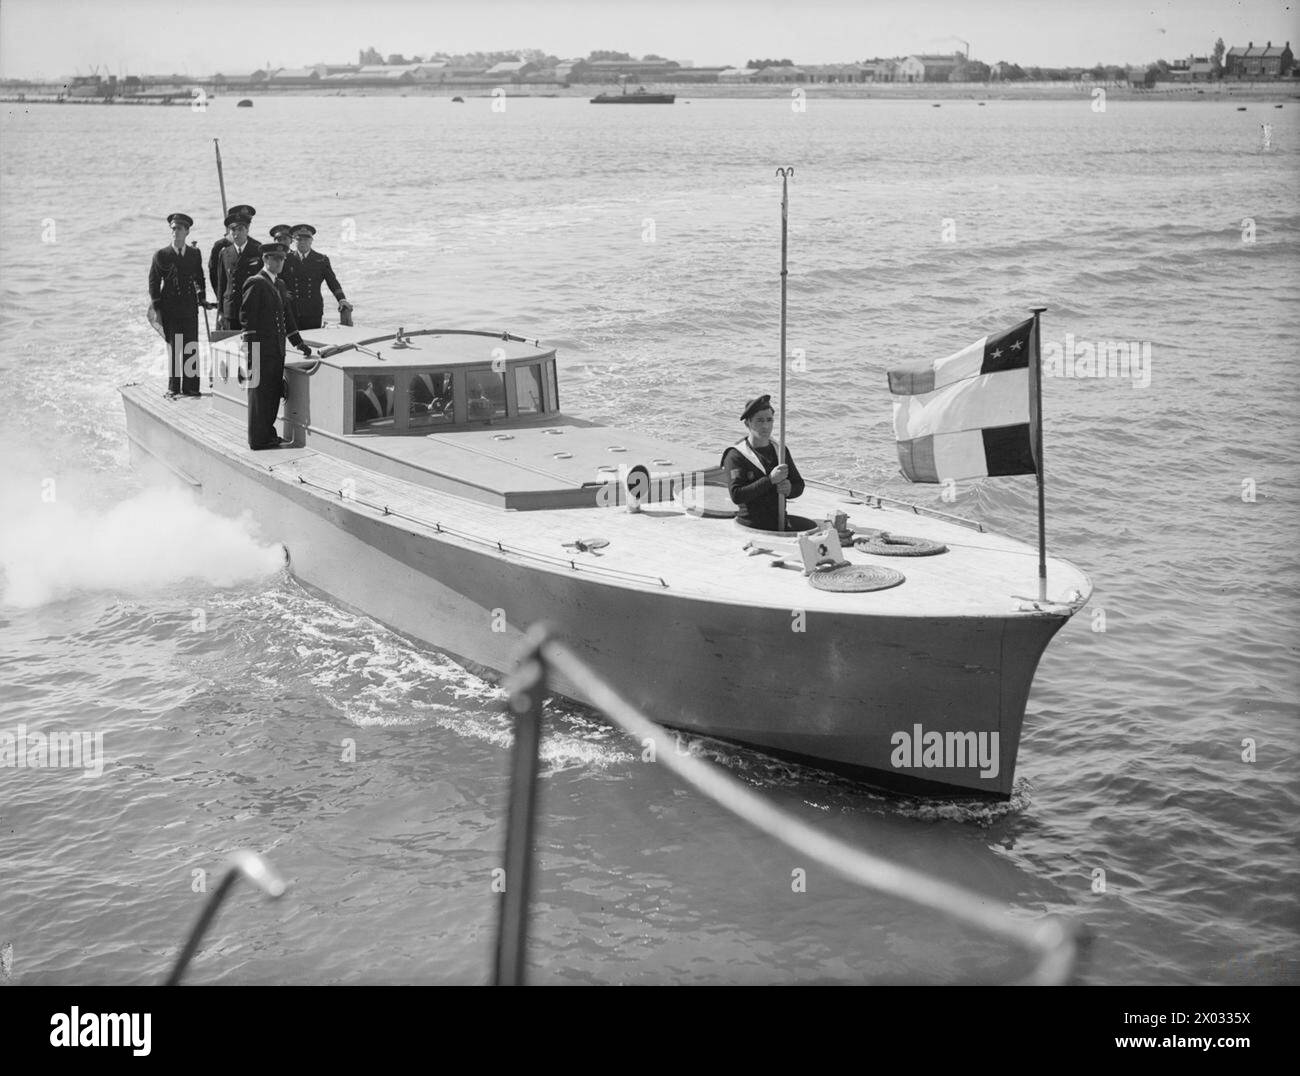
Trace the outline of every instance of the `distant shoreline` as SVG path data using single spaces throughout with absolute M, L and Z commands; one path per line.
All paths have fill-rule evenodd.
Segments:
M 973 101 L 1014 100 L 1031 101 L 1088 100 L 1101 88 L 1108 99 L 1123 100 L 1215 102 L 1281 102 L 1300 99 L 1300 79 L 1281 82 L 1220 82 L 1200 84 L 1159 83 L 1153 88 L 1134 87 L 1124 82 L 868 83 L 818 83 L 749 85 L 722 83 L 645 83 L 648 92 L 676 94 L 679 102 L 709 99 L 793 99 L 801 91 L 807 99 Z M 215 92 L 205 88 L 209 100 L 291 97 L 339 97 L 490 98 L 502 92 L 509 98 L 588 98 L 617 91 L 610 85 L 502 84 L 483 81 L 471 84 L 404 84 L 389 86 L 224 87 Z M 0 85 L 0 101 L 7 103 L 56 103 L 56 94 Z M 111 99 L 114 104 L 161 104 L 157 101 L 134 95 Z M 166 88 L 154 85 L 148 93 L 181 95 L 190 91 L 185 87 Z M 103 104 L 98 97 L 66 97 L 62 103 Z M 182 97 L 172 102 L 172 107 L 185 107 L 188 100 Z

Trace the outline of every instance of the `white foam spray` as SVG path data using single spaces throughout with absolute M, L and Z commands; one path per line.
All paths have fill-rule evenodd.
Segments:
M 251 518 L 231 519 L 217 515 L 202 506 L 188 490 L 152 488 L 106 508 L 94 505 L 80 483 L 56 479 L 52 492 L 38 480 L 9 477 L 0 490 L 0 604 L 31 609 L 78 592 L 100 590 L 147 592 L 192 579 L 223 587 L 269 575 L 284 566 L 282 547 L 257 541 Z

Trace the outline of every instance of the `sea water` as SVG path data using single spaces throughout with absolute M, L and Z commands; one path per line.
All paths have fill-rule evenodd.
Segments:
M 670 108 L 594 109 L 581 100 L 363 98 L 215 99 L 204 109 L 4 105 L 0 118 L 0 390 L 5 401 L 0 519 L 0 727 L 101 737 L 102 774 L 85 765 L 0 769 L 0 939 L 15 983 L 159 981 L 233 847 L 263 851 L 291 884 L 274 905 L 241 890 L 216 923 L 190 973 L 196 983 L 483 983 L 489 976 L 511 738 L 500 691 L 440 656 L 301 587 L 256 519 L 225 520 L 130 469 L 119 384 L 165 381 L 161 344 L 144 319 L 149 255 L 168 240 L 167 213 L 189 212 L 204 255 L 222 229 L 212 138 L 221 138 L 228 200 L 256 206 L 255 237 L 274 223 L 314 223 L 362 324 L 499 328 L 557 346 L 564 408 L 718 453 L 740 435 L 743 402 L 777 387 L 780 243 L 778 166 L 790 166 L 788 442 L 804 474 L 919 500 L 1031 542 L 1037 531 L 1032 477 L 910 488 L 898 477 L 885 370 L 900 362 L 942 357 L 1043 307 L 1043 342 L 1059 362 L 1043 383 L 1049 547 L 1091 573 L 1094 597 L 1045 652 L 1029 702 L 1012 801 L 997 807 L 893 799 L 753 751 L 698 741 L 694 747 L 803 818 L 868 849 L 969 887 L 1026 917 L 1059 912 L 1094 936 L 1079 973 L 1089 983 L 1297 981 L 1297 398 L 1300 107 L 1123 101 L 1100 110 L 1084 95 L 1058 102 L 888 101 L 682 100 Z M 1025 957 L 931 913 L 854 888 L 687 790 L 589 710 L 552 704 L 543 754 L 531 979 L 548 983 L 994 982 L 1024 972 Z

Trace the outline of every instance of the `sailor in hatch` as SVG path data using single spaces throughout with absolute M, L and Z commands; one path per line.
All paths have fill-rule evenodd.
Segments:
M 731 500 L 738 506 L 737 521 L 743 525 L 766 530 L 777 530 L 777 494 L 784 494 L 787 500 L 799 497 L 804 490 L 804 482 L 787 447 L 784 466 L 778 463 L 777 450 L 771 439 L 775 414 L 767 394 L 747 403 L 741 418 L 748 430 L 747 436 L 724 453 L 721 464 L 727 475 Z

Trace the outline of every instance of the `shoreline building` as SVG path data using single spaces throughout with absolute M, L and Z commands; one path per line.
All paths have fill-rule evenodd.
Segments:
M 1224 59 L 1224 76 L 1230 78 L 1254 79 L 1287 77 L 1292 74 L 1294 59 L 1288 40 L 1283 47 L 1273 47 L 1270 40 L 1264 47 L 1255 47 L 1251 41 L 1246 48 L 1236 47 L 1229 49 Z

